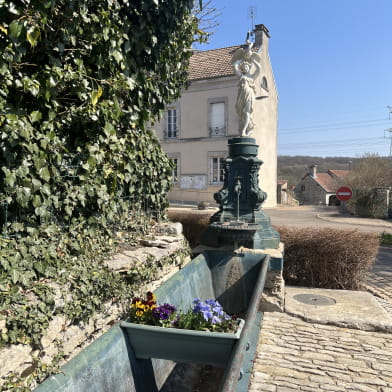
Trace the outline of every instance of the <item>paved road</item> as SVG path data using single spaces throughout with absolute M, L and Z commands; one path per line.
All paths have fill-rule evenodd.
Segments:
M 300 206 L 298 207 L 285 207 L 269 208 L 263 209 L 270 217 L 273 225 L 283 225 L 303 227 L 326 227 L 348 229 L 357 229 L 361 231 L 374 232 L 383 232 L 392 233 L 392 222 L 378 219 L 366 219 L 341 215 L 335 207 Z

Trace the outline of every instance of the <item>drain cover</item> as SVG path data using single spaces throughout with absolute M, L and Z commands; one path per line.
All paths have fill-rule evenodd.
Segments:
M 332 305 L 336 304 L 336 301 L 332 298 L 320 295 L 308 294 L 298 294 L 293 297 L 293 298 L 297 301 L 305 304 L 319 306 L 325 306 Z

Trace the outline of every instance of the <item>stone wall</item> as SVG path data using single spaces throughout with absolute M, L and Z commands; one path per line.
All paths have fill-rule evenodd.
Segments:
M 309 176 L 307 176 L 296 186 L 295 190 L 295 194 L 296 198 L 301 204 L 308 205 L 313 205 L 326 204 L 327 200 L 326 195 L 326 191 L 315 181 Z M 304 190 L 301 189 L 301 186 L 303 186 Z
M 81 322 L 74 325 L 61 314 L 54 316 L 41 340 L 42 350 L 33 350 L 31 346 L 26 344 L 10 345 L 0 349 L 0 388 L 4 384 L 4 380 L 11 375 L 27 377 L 34 371 L 39 362 L 50 365 L 58 354 L 63 352 L 64 356 L 60 366 L 75 356 L 85 347 L 101 335 L 117 322 L 124 313 L 124 305 L 115 300 L 105 303 L 103 312 L 97 314 L 87 322 Z M 109 268 L 119 273 L 125 273 L 136 266 L 145 262 L 148 257 L 154 257 L 159 267 L 157 279 L 139 288 L 140 292 L 154 291 L 160 284 L 171 276 L 190 260 L 190 256 L 184 256 L 184 251 L 188 246 L 182 234 L 182 227 L 180 223 L 164 223 L 154 228 L 154 232 L 151 237 L 140 241 L 140 247 L 124 251 L 113 255 L 104 262 Z M 53 285 L 55 292 L 55 302 L 57 307 L 63 306 L 65 302 L 72 300 L 71 295 L 66 293 L 58 287 Z M 168 260 L 169 255 L 173 257 L 170 263 L 162 263 L 161 260 Z M 5 327 L 5 321 L 0 327 L 0 333 Z

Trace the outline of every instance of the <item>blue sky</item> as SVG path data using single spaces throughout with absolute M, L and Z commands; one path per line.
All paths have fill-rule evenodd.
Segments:
M 279 96 L 278 155 L 343 156 L 358 157 L 368 153 L 376 153 L 381 156 L 389 155 L 390 139 L 384 137 L 392 136 L 392 132 L 383 132 L 392 127 L 392 113 L 390 121 L 388 106 L 392 106 L 392 0 L 215 0 L 214 4 L 222 13 L 218 20 L 220 24 L 208 45 L 202 45 L 201 50 L 213 49 L 243 43 L 247 30 L 251 29 L 252 22 L 249 16 L 249 9 L 252 5 L 256 11 L 255 24 L 264 24 L 269 30 L 271 36 L 269 50 Z

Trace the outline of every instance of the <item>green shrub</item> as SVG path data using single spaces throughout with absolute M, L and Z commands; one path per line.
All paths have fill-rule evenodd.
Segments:
M 284 277 L 287 284 L 309 287 L 356 290 L 361 289 L 361 285 L 375 259 L 379 246 L 379 237 L 373 233 L 360 232 L 356 230 L 323 229 L 313 228 L 291 228 L 282 226 L 276 228 L 281 236 L 281 240 L 285 246 Z
M 384 245 L 392 245 L 392 234 L 388 233 L 384 233 L 386 232 L 382 233 L 381 238 L 381 244 Z

